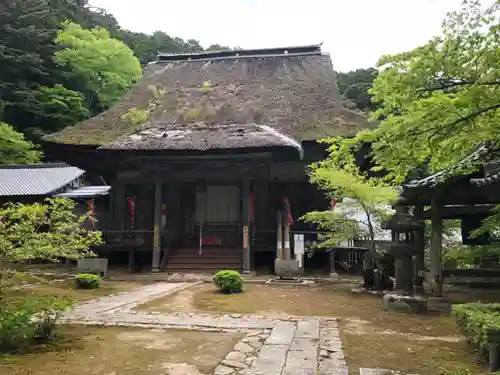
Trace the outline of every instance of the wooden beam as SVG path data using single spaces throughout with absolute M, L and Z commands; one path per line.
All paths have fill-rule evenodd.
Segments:
M 491 204 L 484 204 L 482 205 L 449 205 L 442 207 L 441 214 L 443 219 L 459 219 L 466 216 L 474 216 L 478 214 L 487 214 L 491 212 L 495 205 Z M 422 218 L 426 220 L 431 218 L 431 209 L 428 209 L 423 212 Z
M 250 203 L 251 185 L 250 180 L 246 179 L 242 183 L 242 205 L 243 243 L 242 249 L 243 253 L 243 273 L 251 273 L 250 247 Z
M 277 242 L 276 259 L 280 260 L 283 259 L 283 234 L 282 230 L 283 226 L 283 222 L 282 218 L 283 214 L 282 210 L 279 207 L 277 210 L 277 232 L 276 230 L 277 236 Z
M 415 256 L 415 271 L 414 278 L 415 282 L 414 285 L 419 292 L 423 292 L 423 282 L 425 274 L 425 221 L 422 229 L 416 231 L 415 238 L 416 255 Z M 414 210 L 414 215 L 417 219 L 422 220 L 424 211 L 422 205 L 417 205 Z
M 336 254 L 336 249 L 331 249 L 329 252 L 329 274 L 331 275 L 335 275 L 336 273 L 336 266 L 335 262 Z
M 129 257 L 128 268 L 128 272 L 132 272 L 131 273 L 135 271 L 135 250 L 129 250 Z
M 405 201 L 404 205 L 417 205 L 415 204 L 429 205 L 436 195 L 439 195 L 440 199 L 442 205 L 467 205 L 490 204 L 496 204 L 500 203 L 500 193 L 499 184 L 491 184 L 484 186 L 476 186 L 472 184 L 463 182 L 448 186 L 444 186 L 436 188 L 416 188 L 403 190 L 402 196 Z
M 431 273 L 434 296 L 440 298 L 443 296 L 443 286 L 442 263 L 442 252 L 443 230 L 442 209 L 441 202 L 436 198 L 432 200 L 431 211 L 431 244 L 430 248 L 431 264 Z
M 125 228 L 126 206 L 127 205 L 126 198 L 125 184 L 117 180 L 116 185 L 112 191 L 112 199 L 114 206 L 114 211 L 113 215 L 114 221 L 114 227 L 118 230 L 122 232 L 119 234 L 120 238 L 123 238 L 123 232 Z
M 291 260 L 291 256 L 290 235 L 290 224 L 288 215 L 286 213 L 282 215 L 283 225 L 283 236 L 284 240 L 283 247 L 283 259 L 286 260 Z
M 157 178 L 155 182 L 154 193 L 154 216 L 153 239 L 152 269 L 153 272 L 158 272 L 160 267 L 161 235 L 160 237 L 161 215 L 162 193 L 162 182 L 160 178 Z

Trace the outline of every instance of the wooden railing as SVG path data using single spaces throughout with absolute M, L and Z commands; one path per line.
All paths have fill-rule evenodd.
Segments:
M 141 247 L 152 241 L 153 234 L 153 230 L 104 230 L 102 231 L 104 243 L 103 247 L 109 248 L 120 247 Z

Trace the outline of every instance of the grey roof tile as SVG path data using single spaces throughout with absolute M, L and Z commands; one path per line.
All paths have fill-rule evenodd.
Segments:
M 56 197 L 73 198 L 92 198 L 98 196 L 108 195 L 111 188 L 111 186 L 101 185 L 103 186 L 84 186 L 77 189 L 57 194 Z
M 48 195 L 67 185 L 76 179 L 82 176 L 85 172 L 79 168 L 62 163 L 42 163 L 38 164 L 18 165 L 8 165 L 0 166 L 0 196 L 19 196 L 42 195 Z

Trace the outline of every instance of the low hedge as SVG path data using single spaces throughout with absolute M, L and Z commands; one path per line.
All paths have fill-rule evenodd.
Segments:
M 93 274 L 82 273 L 76 275 L 74 281 L 75 281 L 75 285 L 77 288 L 86 289 L 97 289 L 100 287 L 100 283 L 101 279 L 100 276 Z
M 232 270 L 222 270 L 215 273 L 213 278 L 214 284 L 218 287 L 220 292 L 229 294 L 230 293 L 241 293 L 243 290 L 243 279 L 239 272 Z
M 57 325 L 55 324 L 61 315 L 73 302 L 68 299 L 60 299 L 53 297 L 30 297 L 20 301 L 15 301 L 11 303 L 4 301 L 0 305 L 0 353 L 5 352 L 13 352 L 27 349 L 31 345 L 39 343 L 44 343 L 55 338 Z
M 456 318 L 458 324 L 463 333 L 468 339 L 471 344 L 477 349 L 484 358 L 488 359 L 488 348 L 487 331 L 491 329 L 500 331 L 500 304 L 467 303 L 465 304 L 454 306 L 453 313 Z

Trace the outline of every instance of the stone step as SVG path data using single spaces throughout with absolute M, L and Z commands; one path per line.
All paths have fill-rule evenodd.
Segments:
M 241 263 L 242 259 L 240 258 L 227 258 L 217 257 L 213 258 L 183 257 L 173 257 L 168 259 L 168 263 L 173 264 L 197 263 L 208 264 L 227 264 L 225 263 L 234 264 Z
M 360 375 L 417 375 L 419 374 L 414 374 L 404 373 L 397 371 L 390 370 L 386 369 L 376 368 L 360 368 Z

